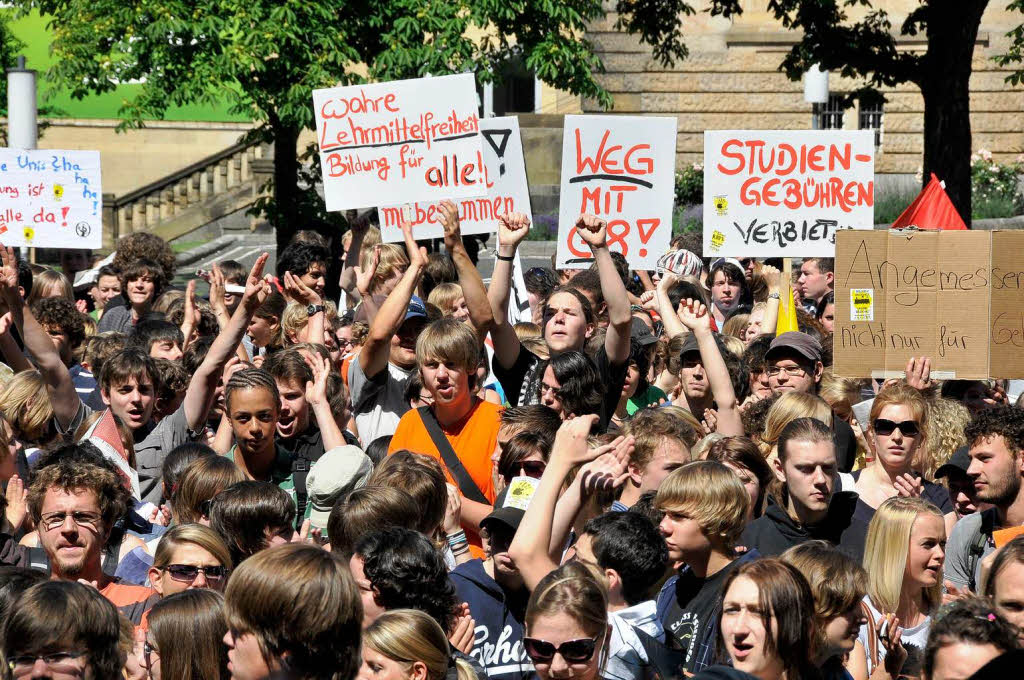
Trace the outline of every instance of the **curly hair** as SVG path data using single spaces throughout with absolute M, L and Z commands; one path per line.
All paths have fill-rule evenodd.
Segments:
M 143 258 L 153 261 L 162 268 L 165 280 L 169 281 L 173 279 L 176 268 L 176 257 L 171 247 L 160 237 L 148 232 L 135 232 L 119 240 L 112 264 L 115 268 L 122 270 L 130 263 Z
M 913 465 L 927 480 L 935 479 L 935 473 L 941 465 L 945 464 L 957 449 L 968 444 L 964 432 L 971 419 L 970 411 L 961 402 L 941 398 L 928 402 L 927 432 L 924 445 L 918 448 Z
M 91 491 L 95 494 L 102 518 L 104 528 L 109 531 L 115 521 L 125 515 L 129 506 L 130 494 L 116 474 L 108 469 L 64 458 L 39 469 L 29 489 L 27 500 L 30 514 L 36 524 L 40 522 L 45 495 L 51 489 L 57 489 L 69 492 Z
M 44 328 L 57 328 L 67 335 L 72 348 L 79 346 L 85 340 L 85 325 L 82 314 L 75 308 L 74 303 L 62 298 L 41 298 L 32 304 L 32 314 Z
M 330 252 L 323 246 L 309 242 L 293 242 L 287 246 L 278 258 L 276 270 L 279 277 L 283 277 L 286 271 L 296 276 L 301 276 L 307 273 L 313 264 L 320 263 L 326 266 L 330 259 Z
M 973 446 L 980 439 L 996 435 L 1002 436 L 1008 449 L 1016 457 L 1024 448 L 1024 409 L 1014 406 L 1004 406 L 980 412 L 966 428 L 965 433 L 968 445 Z
M 442 556 L 426 536 L 410 529 L 393 527 L 373 532 L 363 537 L 356 545 L 354 553 L 362 559 L 364 572 L 374 589 L 379 603 L 386 610 L 404 608 L 417 609 L 430 615 L 447 634 L 451 632 L 454 624 L 457 597 Z

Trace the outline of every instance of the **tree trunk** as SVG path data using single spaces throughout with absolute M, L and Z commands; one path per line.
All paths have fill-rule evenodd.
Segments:
M 921 88 L 924 101 L 924 145 L 923 184 L 927 184 L 932 172 L 945 183 L 945 190 L 966 224 L 970 227 L 972 207 L 970 160 L 972 149 L 969 91 L 973 57 L 981 16 L 989 0 L 931 0 L 927 26 L 928 48 L 924 58 Z
M 300 227 L 301 221 L 298 180 L 299 163 L 296 150 L 300 129 L 280 125 L 272 126 L 274 137 L 274 196 L 276 207 L 276 214 L 272 217 L 276 235 L 278 257 Z

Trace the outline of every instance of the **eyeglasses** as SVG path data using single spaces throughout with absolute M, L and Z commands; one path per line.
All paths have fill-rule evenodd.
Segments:
M 798 366 L 769 366 L 766 370 L 767 375 L 770 377 L 775 377 L 784 372 L 789 377 L 799 377 L 807 373 L 807 371 L 804 367 Z
M 550 664 L 556 653 L 561 655 L 566 662 L 579 664 L 588 662 L 593 656 L 596 646 L 596 638 L 585 638 L 566 641 L 557 646 L 547 641 L 528 637 L 523 637 L 523 644 L 527 653 L 536 664 Z
M 887 436 L 891 435 L 898 428 L 903 436 L 911 437 L 919 435 L 919 425 L 914 421 L 908 421 L 896 422 L 886 419 L 879 418 L 873 421 L 872 426 L 875 433 L 880 435 Z
M 551 392 L 554 397 L 560 399 L 560 387 L 555 387 L 543 382 L 541 382 L 539 389 L 539 393 L 542 397 L 546 392 Z
M 101 515 L 97 513 L 73 511 L 74 512 L 55 512 L 44 515 L 40 518 L 40 523 L 46 531 L 53 530 L 63 526 L 69 516 L 77 526 L 96 530 L 102 519 Z
M 173 580 L 190 583 L 197 578 L 199 573 L 202 572 L 207 580 L 212 583 L 218 583 L 227 575 L 228 571 L 224 566 L 211 566 L 203 567 L 190 565 L 172 564 L 163 568 L 163 570 L 168 572 Z
M 546 468 L 546 464 L 542 461 L 525 461 L 520 463 L 521 472 L 523 476 L 539 479 L 543 474 Z
M 47 654 L 33 655 L 23 655 L 13 656 L 8 659 L 8 667 L 17 678 L 29 675 L 39 659 L 52 670 L 61 673 L 75 673 L 82 670 L 76 662 L 88 653 L 84 651 L 61 651 Z
M 159 656 L 159 652 L 147 639 L 144 644 L 143 653 L 143 666 L 149 671 L 151 671 L 153 666 L 151 658 L 151 655 L 155 653 Z

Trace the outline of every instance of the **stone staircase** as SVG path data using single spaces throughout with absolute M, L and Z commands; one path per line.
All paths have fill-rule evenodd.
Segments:
M 273 175 L 273 146 L 258 143 L 234 145 L 151 183 L 122 195 L 105 194 L 103 202 L 104 251 L 109 252 L 115 248 L 118 240 L 129 234 L 141 231 L 153 233 L 169 241 L 180 237 L 224 217 L 248 208 L 263 195 L 262 189 Z M 250 228 L 255 229 L 258 221 L 250 219 Z

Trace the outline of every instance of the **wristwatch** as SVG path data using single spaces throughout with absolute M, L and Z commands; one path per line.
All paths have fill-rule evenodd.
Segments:
M 779 299 L 781 298 L 780 293 L 774 292 L 768 295 L 769 300 L 770 299 Z
M 315 305 L 311 304 L 306 307 L 307 316 L 311 316 L 319 312 L 323 312 L 325 308 L 322 304 Z

